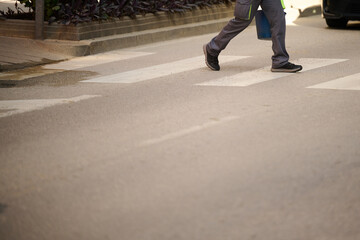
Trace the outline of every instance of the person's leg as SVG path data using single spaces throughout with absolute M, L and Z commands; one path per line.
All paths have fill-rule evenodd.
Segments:
M 222 50 L 226 48 L 231 39 L 233 38 L 245 29 L 251 22 L 255 15 L 261 0 L 236 0 L 236 2 L 234 14 L 235 18 L 229 21 L 229 22 L 216 37 L 215 37 L 207 44 L 206 49 L 210 55 L 214 56 L 218 56 Z
M 274 54 L 272 57 L 272 68 L 279 68 L 287 64 L 289 59 L 289 56 L 286 50 L 285 43 L 286 23 L 285 19 L 285 15 L 283 7 L 281 0 L 262 0 L 261 6 L 265 14 L 269 21 L 271 27 L 272 41 L 273 44 L 272 47 Z

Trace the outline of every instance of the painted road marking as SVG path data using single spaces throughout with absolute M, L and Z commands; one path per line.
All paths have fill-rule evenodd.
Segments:
M 360 73 L 358 73 L 356 74 L 340 78 L 330 81 L 322 83 L 308 87 L 306 88 L 323 89 L 329 89 L 348 90 L 360 90 Z
M 88 56 L 82 57 L 78 57 L 65 61 L 54 64 L 49 64 L 44 66 L 45 69 L 54 69 L 69 70 L 73 70 L 83 68 L 90 67 L 102 64 L 135 58 L 150 55 L 155 53 L 144 52 L 124 51 L 113 51 L 111 52 L 105 53 Z
M 3 117 L 7 117 L 12 115 L 17 114 L 28 112 L 36 110 L 40 110 L 49 107 L 62 104 L 67 104 L 76 102 L 96 97 L 100 97 L 100 95 L 83 95 L 71 98 L 51 99 L 42 99 L 20 100 L 6 100 L 0 101 L 0 118 Z
M 134 83 L 166 76 L 183 72 L 189 71 L 206 67 L 204 60 L 204 56 L 200 56 L 177 61 L 148 67 L 125 72 L 100 77 L 82 81 L 82 82 L 103 83 Z M 247 56 L 221 56 L 221 62 L 225 63 L 242 59 L 249 57 Z
M 217 79 L 197 84 L 195 85 L 204 86 L 230 86 L 243 87 L 252 85 L 260 83 L 267 81 L 273 80 L 292 75 L 295 73 L 274 73 L 270 71 L 270 66 L 262 68 L 251 71 L 243 72 L 238 74 Z M 347 59 L 332 59 L 310 58 L 302 58 L 294 61 L 299 64 L 303 66 L 302 72 L 304 72 L 318 68 L 319 68 L 349 60 Z
M 201 125 L 194 126 L 187 129 L 185 129 L 171 133 L 165 135 L 161 137 L 147 140 L 142 143 L 141 146 L 147 146 L 164 142 L 170 140 L 174 139 L 197 132 L 201 131 L 208 128 L 228 122 L 229 122 L 240 118 L 236 116 L 229 116 L 224 118 L 210 121 L 205 123 Z

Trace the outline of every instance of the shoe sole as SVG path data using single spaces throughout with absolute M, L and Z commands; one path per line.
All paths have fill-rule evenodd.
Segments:
M 302 70 L 302 67 L 294 69 L 286 69 L 278 68 L 280 69 L 272 68 L 271 67 L 271 71 L 274 72 L 279 72 L 290 73 L 294 73 L 298 72 Z
M 205 62 L 208 67 L 212 70 L 215 71 L 220 71 L 216 69 L 211 66 L 207 61 L 207 54 L 206 45 L 207 44 L 203 45 L 203 50 L 205 57 Z

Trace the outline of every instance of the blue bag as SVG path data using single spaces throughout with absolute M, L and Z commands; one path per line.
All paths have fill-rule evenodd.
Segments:
M 263 10 L 258 10 L 255 16 L 257 32 L 258 39 L 263 40 L 271 40 L 271 35 L 270 26 L 269 22 L 264 13 Z

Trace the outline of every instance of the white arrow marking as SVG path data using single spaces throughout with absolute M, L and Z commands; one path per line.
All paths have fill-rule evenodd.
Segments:
M 22 113 L 36 110 L 40 110 L 49 107 L 62 104 L 67 104 L 77 102 L 83 100 L 92 98 L 96 97 L 100 97 L 100 95 L 84 95 L 80 96 L 71 98 L 51 99 L 42 99 L 20 100 L 6 100 L 0 101 L 0 118 Z

